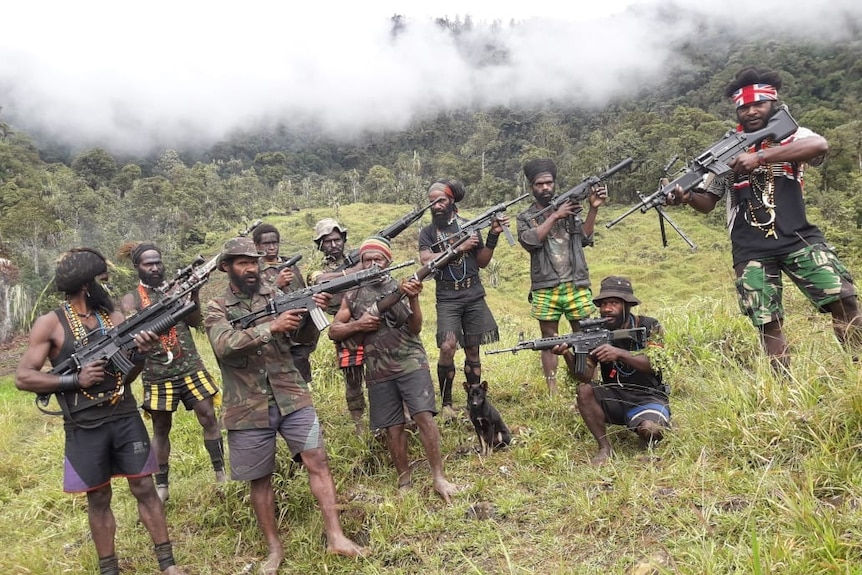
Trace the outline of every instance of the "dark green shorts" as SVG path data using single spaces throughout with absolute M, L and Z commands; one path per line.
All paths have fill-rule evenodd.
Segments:
M 821 312 L 828 312 L 827 307 L 830 303 L 856 295 L 852 276 L 831 248 L 821 242 L 783 256 L 749 261 L 735 266 L 738 299 L 741 312 L 749 318 L 754 326 L 759 327 L 785 317 L 782 302 L 783 288 L 782 273 L 788 277 Z

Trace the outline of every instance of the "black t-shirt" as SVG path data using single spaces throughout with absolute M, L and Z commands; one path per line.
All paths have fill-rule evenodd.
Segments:
M 485 246 L 480 232 L 479 242 L 472 250 L 449 262 L 449 264 L 437 272 L 434 277 L 439 282 L 465 282 L 468 278 L 472 278 L 472 284 L 468 289 L 451 290 L 441 289 L 441 283 L 437 284 L 436 297 L 438 301 L 451 301 L 484 297 L 485 292 L 479 277 L 479 269 L 476 257 L 478 253 Z M 467 220 L 457 217 L 452 222 L 443 228 L 439 228 L 433 223 L 422 228 L 419 235 L 419 250 L 430 250 L 435 253 L 444 251 L 444 244 L 433 245 L 441 240 L 457 234 L 461 229 L 461 224 Z

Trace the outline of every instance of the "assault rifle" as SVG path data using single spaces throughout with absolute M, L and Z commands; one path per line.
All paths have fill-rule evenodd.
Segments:
M 586 361 L 588 354 L 602 344 L 625 340 L 633 340 L 637 346 L 642 348 L 646 341 L 646 328 L 642 327 L 629 329 L 609 330 L 602 328 L 611 318 L 587 318 L 578 322 L 582 330 L 567 335 L 542 338 L 519 342 L 516 346 L 506 349 L 486 350 L 484 354 L 488 355 L 509 352 L 514 353 L 525 350 L 532 350 L 536 351 L 549 350 L 560 344 L 567 344 L 574 354 L 575 360 L 575 373 L 583 373 L 586 368 Z
M 524 194 L 516 198 L 507 202 L 500 203 L 490 208 L 479 216 L 463 224 L 458 232 L 452 236 L 444 238 L 432 245 L 434 247 L 450 242 L 455 238 L 463 238 L 468 239 L 476 233 L 483 229 L 491 226 L 494 219 L 507 210 L 507 208 L 527 198 L 530 194 Z M 510 246 L 515 246 L 515 240 L 507 226 L 503 226 L 503 232 Z M 463 243 L 463 241 L 459 241 L 458 244 Z
M 786 106 L 780 106 L 777 111 L 769 120 L 766 126 L 754 132 L 739 132 L 730 130 L 717 142 L 690 162 L 684 169 L 682 174 L 650 195 L 642 198 L 640 202 L 612 221 L 606 224 L 606 228 L 610 228 L 638 210 L 642 213 L 666 204 L 668 194 L 674 191 L 679 185 L 685 193 L 699 187 L 703 189 L 708 182 L 711 176 L 723 176 L 733 171 L 729 165 L 736 157 L 765 140 L 780 141 L 793 134 L 798 128 L 798 124 L 791 116 Z
M 230 322 L 241 329 L 246 329 L 259 319 L 271 315 L 278 315 L 288 310 L 301 309 L 307 309 L 310 316 L 318 330 L 322 330 L 329 326 L 329 321 L 321 309 L 317 307 L 313 299 L 313 295 L 324 292 L 334 294 L 339 293 L 375 282 L 388 275 L 391 271 L 415 264 L 413 259 L 401 264 L 382 269 L 375 265 L 370 268 L 299 290 L 274 297 L 269 299 L 266 306 L 260 310 L 245 315 Z
M 541 216 L 550 211 L 556 211 L 563 204 L 569 201 L 576 203 L 583 201 L 589 194 L 592 187 L 611 177 L 618 172 L 629 167 L 633 161 L 632 157 L 628 157 L 598 176 L 589 176 L 576 186 L 552 199 L 549 205 L 538 212 L 535 217 Z
M 188 299 L 187 294 L 191 291 L 197 289 L 208 280 L 205 276 L 192 283 L 145 308 L 103 333 L 89 333 L 86 345 L 78 345 L 70 357 L 53 368 L 50 373 L 59 376 L 78 373 L 85 365 L 102 360 L 107 361 L 106 371 L 121 373 L 124 379 L 136 366 L 127 355 L 138 350 L 133 336 L 144 331 L 151 331 L 159 335 L 163 334 L 196 309 L 198 305 Z M 77 404 L 66 406 L 73 412 L 113 398 L 110 392 L 118 389 L 116 383 L 107 378 L 104 382 L 87 389 L 87 395 L 73 394 Z M 43 406 L 48 406 L 51 394 L 39 394 L 36 401 Z M 62 395 L 61 407 L 68 403 L 65 394 L 58 394 L 58 401 Z
M 389 226 L 381 230 L 376 234 L 388 240 L 392 240 L 420 218 L 425 212 L 435 204 L 432 202 L 421 208 L 415 209 L 401 218 L 397 221 Z M 359 263 L 360 259 L 359 249 L 355 249 L 345 255 L 344 262 L 339 269 L 344 269 L 352 267 Z

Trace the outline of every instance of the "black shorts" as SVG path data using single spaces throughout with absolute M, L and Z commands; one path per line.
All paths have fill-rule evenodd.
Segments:
M 436 336 L 438 348 L 453 335 L 460 347 L 474 347 L 484 344 L 495 342 L 499 340 L 499 333 L 497 324 L 483 296 L 472 301 L 437 301 L 436 305 L 437 317 L 437 332 Z
M 139 413 L 135 411 L 132 415 L 107 422 L 95 428 L 66 428 L 65 433 L 64 491 L 70 493 L 91 491 L 110 483 L 112 477 L 123 477 L 132 478 L 150 475 L 159 470 L 154 451 L 151 448 L 149 436 Z
M 634 431 L 641 422 L 647 420 L 654 421 L 666 427 L 670 425 L 670 409 L 666 398 L 656 390 L 635 390 L 615 384 L 600 384 L 592 383 L 593 391 L 605 414 L 606 421 L 611 424 L 624 425 Z
M 386 381 L 371 383 L 367 385 L 370 427 L 374 430 L 381 429 L 405 423 L 403 404 L 405 404 L 411 417 L 420 412 L 430 412 L 436 416 L 436 396 L 429 369 L 419 369 Z

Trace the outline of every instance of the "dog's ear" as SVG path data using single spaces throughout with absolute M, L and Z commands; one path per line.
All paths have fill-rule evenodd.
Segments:
M 469 392 L 470 388 L 470 387 L 469 383 L 465 381 L 464 383 L 463 381 L 463 387 L 465 391 Z
M 488 385 L 487 381 L 482 381 L 481 384 L 480 384 L 483 390 L 487 391 L 488 387 Z

